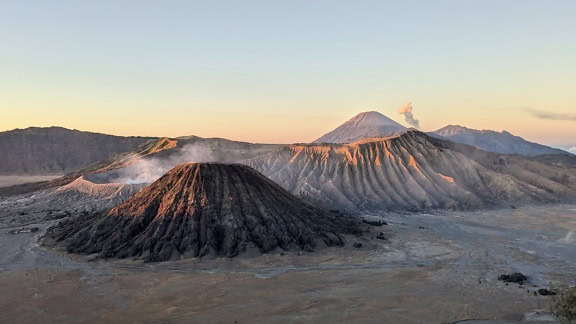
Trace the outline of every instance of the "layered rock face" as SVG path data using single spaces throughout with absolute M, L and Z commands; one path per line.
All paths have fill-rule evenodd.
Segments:
M 278 248 L 285 249 L 311 250 L 319 245 L 336 246 L 345 244 L 344 234 L 358 232 L 357 223 L 349 217 L 315 208 L 295 197 L 250 167 L 232 164 L 191 163 L 178 166 L 130 199 L 107 212 L 72 218 L 50 229 L 44 239 L 45 244 L 65 245 L 69 252 L 86 254 L 99 253 L 104 257 L 138 257 L 148 261 L 161 261 L 177 259 L 181 257 L 199 257 L 208 255 L 233 257 L 254 246 L 261 252 L 269 252 Z
M 313 203 L 333 208 L 352 210 L 385 211 L 407 210 L 414 211 L 433 209 L 471 209 L 537 203 L 566 202 L 576 200 L 576 171 L 536 162 L 516 156 L 500 155 L 469 146 L 436 139 L 417 131 L 409 131 L 394 138 L 379 140 L 368 140 L 342 145 L 314 144 L 289 146 L 277 151 L 245 162 L 294 194 Z

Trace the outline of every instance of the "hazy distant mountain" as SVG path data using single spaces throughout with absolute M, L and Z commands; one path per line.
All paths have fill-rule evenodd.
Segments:
M 418 131 L 408 130 L 401 135 L 389 138 L 360 141 L 350 144 L 303 144 L 287 146 L 276 151 L 245 162 L 294 194 L 315 204 L 330 208 L 377 211 L 443 209 L 471 209 L 501 206 L 576 201 L 576 170 L 537 162 L 518 155 L 504 155 L 490 152 L 471 146 L 434 138 Z
M 376 111 L 371 111 L 367 112 L 364 112 L 357 115 L 332 131 L 315 140 L 314 143 L 350 143 L 362 139 L 380 137 L 388 137 L 397 135 L 405 131 L 407 128 Z
M 129 137 L 115 136 L 56 127 L 40 128 L 36 126 L 24 129 L 17 129 L 0 133 L 0 174 L 5 175 L 61 174 L 77 170 L 99 161 L 107 159 L 117 154 L 133 150 L 156 138 L 148 137 Z
M 478 147 L 488 151 L 506 154 L 518 154 L 528 156 L 535 156 L 545 154 L 567 154 L 566 151 L 527 141 L 506 131 L 500 132 L 489 130 L 477 130 L 455 125 L 450 125 L 428 134 L 432 136 L 449 140 L 455 142 Z

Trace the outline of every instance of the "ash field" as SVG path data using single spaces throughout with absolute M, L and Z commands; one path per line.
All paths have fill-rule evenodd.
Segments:
M 558 291 L 576 285 L 576 163 L 573 155 L 501 132 L 479 131 L 454 126 L 430 133 L 407 129 L 375 111 L 358 115 L 313 143 L 285 145 L 257 144 L 192 136 L 177 138 L 124 138 L 60 129 L 28 129 L 0 133 L 0 139 L 10 162 L 1 166 L 7 180 L 19 177 L 21 184 L 0 186 L 0 323 L 328 323 L 554 323 L 558 319 L 550 312 Z M 97 147 L 104 141 L 111 148 L 95 154 L 82 141 L 93 141 Z M 65 176 L 45 179 L 37 170 Z M 28 140 L 29 153 L 22 154 L 21 142 Z M 68 145 L 50 149 L 65 137 Z M 27 157 L 17 164 L 17 157 Z
M 233 258 L 192 259 L 157 263 L 123 260 L 93 260 L 91 256 L 77 256 L 41 247 L 37 241 L 54 221 L 32 216 L 28 225 L 40 228 L 37 232 L 12 234 L 8 214 L 2 213 L 0 237 L 0 281 L 3 289 L 0 295 L 1 314 L 0 321 L 18 323 L 48 322 L 69 323 L 175 323 L 206 322 L 230 323 L 341 322 L 451 323 L 461 320 L 499 320 L 494 323 L 523 322 L 554 322 L 549 310 L 552 298 L 535 294 L 539 288 L 576 284 L 576 252 L 573 233 L 576 229 L 576 206 L 519 207 L 514 210 L 409 214 L 365 215 L 368 219 L 385 221 L 388 225 L 368 227 L 361 237 L 350 237 L 347 246 L 327 248 L 313 252 L 281 252 Z M 499 281 L 498 276 L 512 272 L 522 272 L 529 278 L 528 283 L 521 285 Z M 352 245 L 357 242 L 363 244 L 359 249 Z M 377 239 L 381 232 L 387 240 Z

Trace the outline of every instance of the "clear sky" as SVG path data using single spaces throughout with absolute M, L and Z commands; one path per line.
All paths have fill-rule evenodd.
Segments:
M 423 130 L 433 130 L 448 124 L 458 124 L 481 129 L 507 130 L 532 140 L 558 146 L 576 146 L 576 1 L 543 0 L 363 1 L 313 0 L 263 1 L 146 1 L 142 0 L 50 1 L 0 0 L 0 130 L 51 125 L 123 135 L 179 136 L 184 135 L 215 136 L 259 142 L 309 142 L 362 111 L 377 110 L 406 125 L 396 110 L 410 100 Z

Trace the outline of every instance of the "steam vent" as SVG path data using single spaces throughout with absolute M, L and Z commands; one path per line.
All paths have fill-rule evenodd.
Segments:
M 150 262 L 157 261 L 174 260 L 184 257 L 221 256 L 233 257 L 253 247 L 264 253 L 277 249 L 310 251 L 319 246 L 342 246 L 345 242 L 343 234 L 358 233 L 357 223 L 347 216 L 328 212 L 311 206 L 292 195 L 258 172 L 248 166 L 233 164 L 191 163 L 177 166 L 151 185 L 122 204 L 104 213 L 80 216 L 62 222 L 49 230 L 44 239 L 46 245 L 65 246 L 69 252 L 85 254 L 99 253 L 101 257 L 112 257 L 121 258 L 136 257 Z

